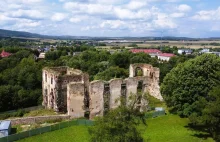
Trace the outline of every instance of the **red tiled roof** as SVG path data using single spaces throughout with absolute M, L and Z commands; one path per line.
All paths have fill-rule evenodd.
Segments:
M 13 54 L 10 54 L 12 53 L 6 52 L 3 50 L 0 55 L 2 57 L 7 57 Z
M 167 57 L 171 57 L 175 56 L 175 54 L 169 53 L 160 53 L 159 56 Z
M 137 53 L 142 52 L 150 54 L 151 53 L 162 53 L 160 50 L 156 49 L 131 49 L 130 51 L 133 53 Z

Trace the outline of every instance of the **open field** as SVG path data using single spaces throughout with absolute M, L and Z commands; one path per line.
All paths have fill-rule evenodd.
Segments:
M 188 119 L 184 118 L 179 118 L 179 117 L 175 115 L 170 114 L 168 115 L 150 119 L 147 120 L 147 127 L 142 125 L 139 128 L 143 131 L 142 135 L 143 135 L 145 141 L 156 142 L 213 142 L 212 138 L 205 139 L 194 136 L 195 134 L 199 134 L 201 133 L 197 132 L 191 130 L 186 127 L 188 122 Z M 85 142 L 89 141 L 89 139 L 88 126 L 74 126 L 72 127 L 66 128 L 59 130 L 35 136 L 18 141 L 20 142 L 72 142 Z
M 161 40 L 163 41 L 158 40 L 156 41 L 146 41 L 132 42 L 135 43 L 139 46 L 137 47 L 148 48 L 155 48 L 162 45 L 163 46 L 172 46 L 170 47 L 177 46 L 179 48 L 190 48 L 194 49 L 205 48 L 220 48 L 220 46 L 208 45 L 211 43 L 220 43 L 220 41 L 219 40 L 213 41 L 201 41 L 175 41 Z M 129 41 L 130 42 L 125 43 L 121 42 L 122 43 L 118 42 L 106 43 L 108 45 L 105 47 L 101 46 L 98 48 L 109 48 L 117 46 L 120 47 L 130 48 L 131 47 L 127 47 L 133 43 Z

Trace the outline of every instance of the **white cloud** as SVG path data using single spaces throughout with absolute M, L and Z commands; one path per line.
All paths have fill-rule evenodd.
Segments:
M 129 2 L 126 7 L 129 9 L 134 10 L 139 9 L 147 5 L 147 3 L 143 1 L 139 1 L 135 0 L 136 1 L 133 0 Z
M 20 20 L 14 25 L 19 28 L 32 27 L 36 27 L 40 25 L 42 23 L 39 21 L 25 20 Z
M 81 13 L 93 15 L 105 15 L 109 14 L 110 15 L 113 9 L 114 8 L 110 5 L 94 4 L 79 3 L 75 2 L 67 2 L 64 4 L 64 8 L 67 10 L 72 12 L 73 13 L 78 14 L 76 13 Z
M 80 18 L 70 18 L 70 20 L 69 21 L 73 23 L 78 23 L 82 21 Z
M 197 12 L 196 15 L 193 16 L 192 19 L 205 21 L 212 20 L 220 20 L 220 6 L 219 8 L 215 10 L 203 11 L 205 10 Z
M 44 16 L 40 11 L 36 10 L 28 10 L 18 9 L 20 10 L 13 11 L 7 14 L 9 16 L 17 18 L 26 18 L 35 19 L 39 19 L 44 18 Z
M 0 27 L 3 28 L 20 30 L 27 29 L 27 31 L 35 31 L 39 33 L 49 34 L 54 33 L 54 34 L 87 35 L 103 35 L 107 36 L 112 35 L 121 36 L 130 35 L 128 36 L 149 35 L 158 35 L 157 31 L 162 31 L 160 30 L 168 31 L 167 36 L 172 30 L 174 34 L 182 34 L 187 35 L 186 30 L 189 34 L 195 32 L 200 33 L 201 29 L 205 31 L 219 31 L 219 26 L 212 26 L 212 23 L 218 23 L 220 19 L 220 8 L 211 10 L 205 10 L 197 11 L 198 7 L 192 8 L 193 2 L 202 0 L 73 0 L 58 0 L 54 1 L 46 0 L 0 0 Z M 194 30 L 189 30 L 188 25 L 193 25 L 190 27 L 196 27 L 198 31 Z M 208 5 L 208 2 L 202 2 L 204 3 Z M 191 15 L 191 18 L 186 18 Z M 206 7 L 200 7 L 201 9 Z
M 169 15 L 171 16 L 169 17 L 176 18 L 180 18 L 185 16 L 185 14 L 183 13 L 173 13 Z
M 108 28 L 113 29 L 117 29 L 121 27 L 121 28 L 126 25 L 124 21 L 118 20 L 109 20 L 102 22 L 100 25 L 101 28 Z
M 58 22 L 62 21 L 67 18 L 67 14 L 63 13 L 54 13 L 56 14 L 52 15 L 51 20 L 53 21 L 57 21 Z
M 182 4 L 178 6 L 178 10 L 182 12 L 187 12 L 191 11 L 192 8 L 188 5 L 184 4 Z

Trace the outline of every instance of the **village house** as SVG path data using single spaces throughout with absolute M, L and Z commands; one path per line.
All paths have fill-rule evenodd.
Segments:
M 178 54 L 183 55 L 183 54 L 188 55 L 192 54 L 193 51 L 190 49 L 178 49 Z
M 4 58 L 7 57 L 11 56 L 12 54 L 8 52 L 6 52 L 3 50 L 0 55 L 0 57 Z
M 149 54 L 151 57 L 154 57 L 159 56 L 157 55 L 162 53 L 160 50 L 156 49 L 131 49 L 130 51 L 133 53 L 140 53 L 141 52 Z
M 169 61 L 171 57 L 176 56 L 174 54 L 170 53 L 161 53 L 158 55 L 158 59 L 164 61 Z

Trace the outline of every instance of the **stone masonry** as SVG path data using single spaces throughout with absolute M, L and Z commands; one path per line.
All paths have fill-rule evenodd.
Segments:
M 92 119 L 96 116 L 102 116 L 105 112 L 105 110 L 117 108 L 120 104 L 120 101 L 115 101 L 122 96 L 128 98 L 132 94 L 137 94 L 139 88 L 144 93 L 149 92 L 150 95 L 158 99 L 163 100 L 163 99 L 160 93 L 159 80 L 159 69 L 152 66 L 148 64 L 131 64 L 129 71 L 129 78 L 123 79 L 113 79 L 109 81 L 103 81 L 101 80 L 89 82 L 89 75 L 79 70 L 74 69 L 67 67 L 45 68 L 43 70 L 43 79 L 42 83 L 43 97 L 43 105 L 47 107 L 56 111 L 68 112 L 68 115 L 75 118 L 84 117 L 85 113 L 89 113 L 89 117 Z

